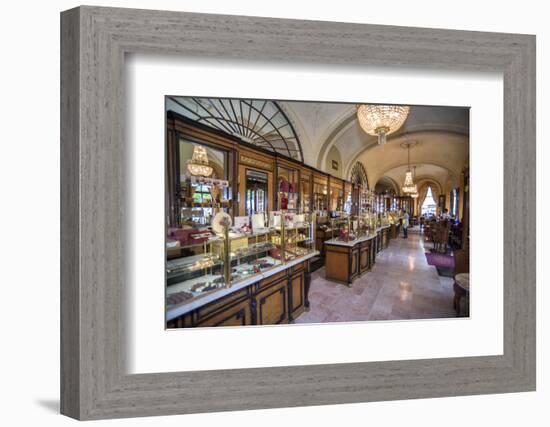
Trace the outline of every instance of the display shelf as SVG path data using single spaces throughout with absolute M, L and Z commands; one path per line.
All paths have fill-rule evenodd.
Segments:
M 311 215 L 296 215 L 286 212 L 275 212 L 272 222 L 278 222 L 278 226 L 269 227 L 259 232 L 232 232 L 227 224 L 223 233 L 213 237 L 207 242 L 191 246 L 204 246 L 204 253 L 167 261 L 167 275 L 168 281 L 167 304 L 184 304 L 211 292 L 215 292 L 221 288 L 230 287 L 239 282 L 259 277 L 263 272 L 312 253 L 314 249 L 313 244 L 315 240 L 313 230 L 315 222 Z M 293 222 L 297 218 L 300 222 Z
M 216 254 L 207 253 L 209 254 L 203 254 L 170 260 L 166 261 L 166 267 L 167 275 L 170 277 L 187 273 L 192 273 L 196 271 L 214 267 L 215 266 L 224 263 Z
M 276 246 L 271 242 L 262 242 L 260 243 L 256 243 L 252 244 L 245 248 L 240 248 L 234 252 L 230 252 L 230 260 L 236 260 L 252 256 L 272 250 Z

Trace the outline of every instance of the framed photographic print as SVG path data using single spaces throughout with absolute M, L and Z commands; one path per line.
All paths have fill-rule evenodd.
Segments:
M 81 7 L 61 13 L 61 121 L 62 206 L 61 413 L 79 419 L 162 415 L 535 390 L 535 36 L 94 7 Z

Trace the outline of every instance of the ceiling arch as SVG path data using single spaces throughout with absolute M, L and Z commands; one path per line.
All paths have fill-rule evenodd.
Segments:
M 391 177 L 387 176 L 381 176 L 376 183 L 373 188 L 376 192 L 380 193 L 384 191 L 383 187 L 387 188 L 391 188 L 396 195 L 401 195 L 401 192 L 399 184 Z
M 419 179 L 416 184 L 417 184 L 417 188 L 419 192 L 427 185 L 431 185 L 435 186 L 438 193 L 438 194 L 442 194 L 444 193 L 442 185 L 437 181 L 432 178 L 426 177 Z
M 390 136 L 389 140 L 393 140 L 408 134 L 419 132 L 430 132 L 455 134 L 469 136 L 469 109 L 462 107 L 434 106 L 412 106 L 408 117 L 401 129 Z M 350 104 L 342 104 L 349 106 L 344 111 L 339 121 L 334 123 L 325 139 L 319 141 L 320 145 L 317 161 L 317 167 L 323 166 L 325 158 L 332 145 L 337 145 L 344 157 L 343 161 L 347 171 L 351 168 L 357 158 L 364 149 L 377 145 L 377 138 L 364 132 L 359 125 L 356 116 L 356 110 L 354 105 L 349 108 Z
M 166 108 L 174 111 L 190 119 L 214 129 L 236 137 L 243 141 L 269 151 L 300 161 L 304 160 L 301 144 L 293 125 L 282 108 L 274 101 L 269 100 L 221 98 L 182 97 L 170 96 L 166 100 Z
M 431 179 L 437 182 L 440 188 L 444 188 L 446 181 L 452 176 L 452 172 L 447 169 L 435 164 L 417 164 L 415 183 L 422 179 Z M 383 172 L 382 176 L 388 176 L 401 185 L 403 184 L 405 174 L 408 168 L 406 163 Z
M 385 145 L 374 144 L 369 147 L 364 148 L 360 154 L 353 158 L 353 162 L 358 161 L 364 165 L 368 173 L 369 182 L 375 182 L 389 170 L 407 165 L 407 151 L 401 147 L 401 143 L 412 139 L 419 142 L 415 147 L 411 148 L 410 155 L 411 164 L 430 164 L 448 170 L 454 178 L 459 176 L 464 165 L 468 164 L 469 152 L 468 137 L 454 133 L 432 132 L 417 132 L 392 139 Z M 344 172 L 349 176 L 349 169 Z

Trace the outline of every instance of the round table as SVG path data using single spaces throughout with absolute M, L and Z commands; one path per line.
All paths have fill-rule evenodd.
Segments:
M 453 308 L 456 310 L 457 316 L 461 316 L 461 302 L 462 298 L 467 298 L 467 302 L 465 311 L 464 316 L 469 316 L 469 273 L 460 273 L 455 275 L 454 290 L 455 294 L 453 304 Z

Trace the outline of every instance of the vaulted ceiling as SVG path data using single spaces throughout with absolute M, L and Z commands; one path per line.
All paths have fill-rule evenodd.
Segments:
M 348 179 L 355 162 L 361 162 L 367 171 L 369 183 L 373 186 L 382 179 L 400 187 L 407 167 L 407 151 L 401 147 L 403 142 L 413 140 L 418 144 L 410 150 L 411 164 L 417 165 L 417 176 L 427 178 L 438 184 L 441 188 L 458 185 L 459 176 L 469 157 L 469 109 L 464 107 L 430 106 L 411 106 L 410 113 L 402 128 L 394 134 L 389 135 L 387 145 L 378 145 L 376 137 L 366 134 L 360 127 L 357 121 L 355 104 L 295 102 L 278 102 L 295 128 L 301 142 L 305 162 L 313 166 L 335 175 Z M 336 170 L 331 169 L 332 159 L 341 162 L 341 167 Z
M 209 98 L 168 97 L 167 108 L 220 131 L 229 133 L 257 146 L 291 157 L 336 176 L 349 179 L 354 165 L 359 161 L 366 171 L 369 185 L 373 188 L 379 183 L 393 187 L 399 194 L 407 166 L 407 150 L 403 148 L 403 143 L 412 141 L 416 143 L 410 153 L 411 164 L 417 165 L 417 177 L 428 180 L 441 189 L 457 186 L 461 172 L 469 159 L 469 107 L 429 106 L 411 106 L 410 113 L 401 129 L 388 136 L 386 145 L 378 145 L 377 138 L 364 132 L 358 123 L 355 104 L 286 101 L 236 100 Z

